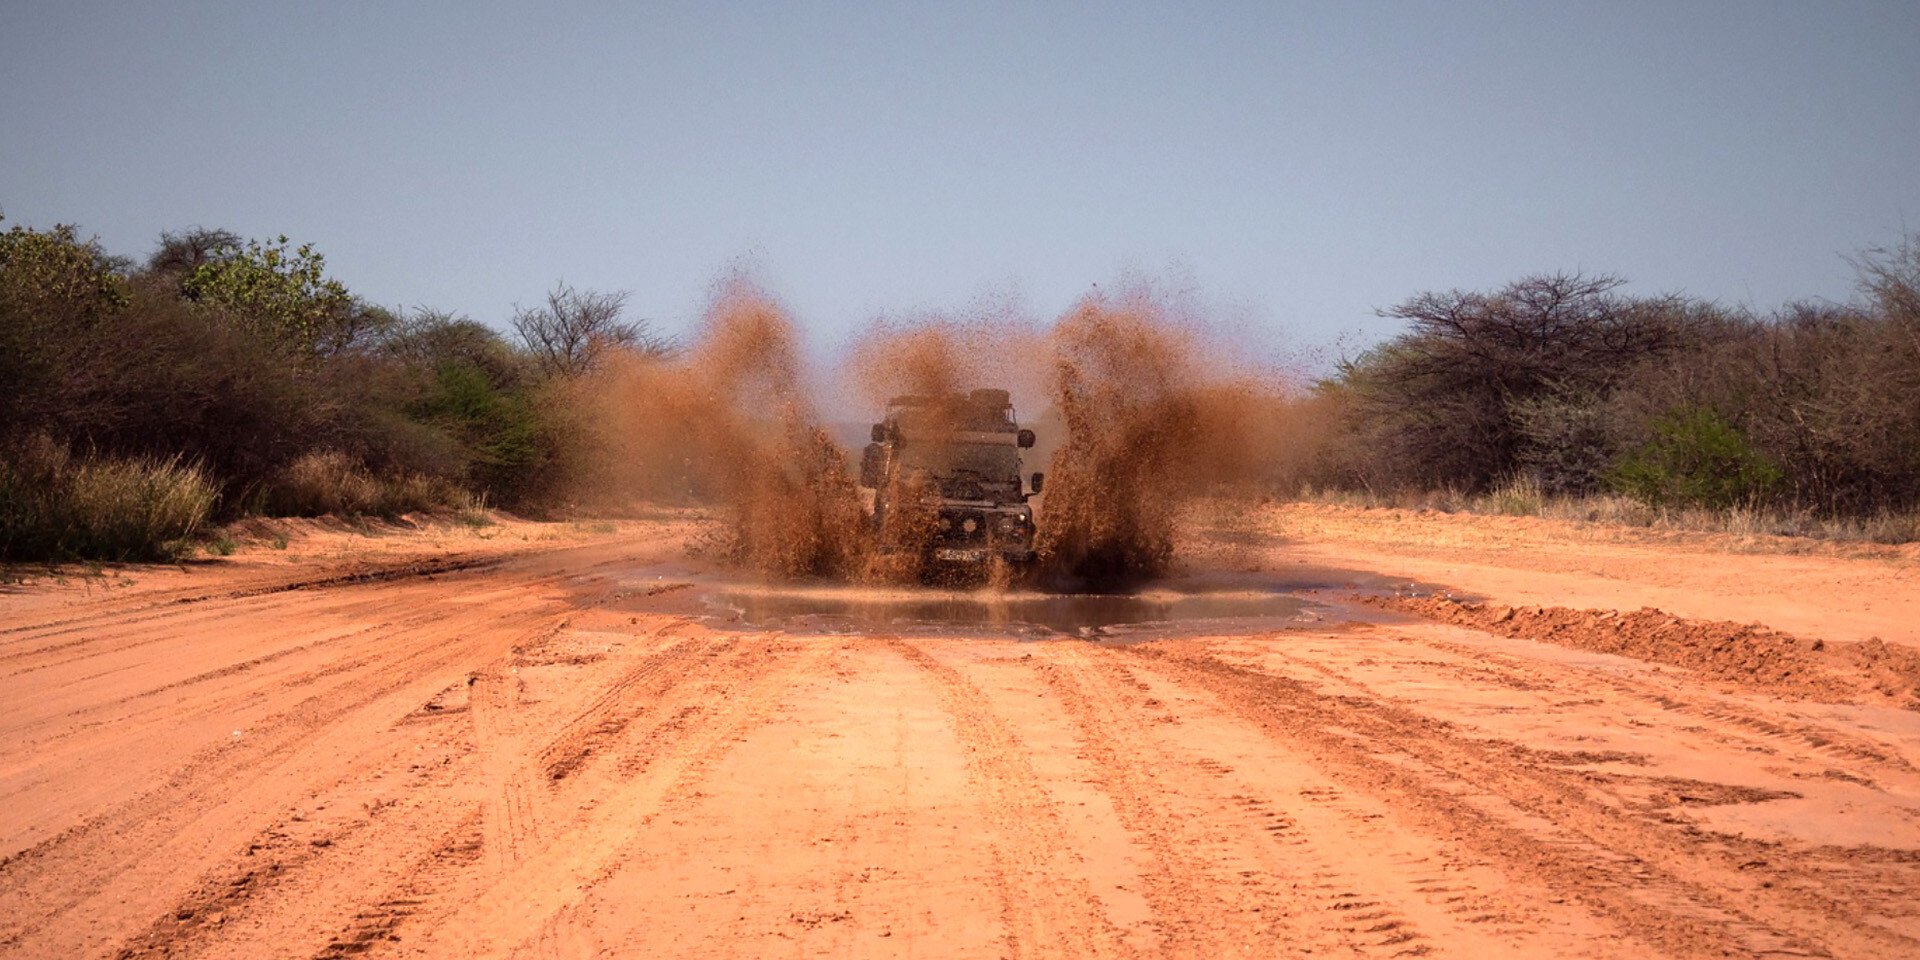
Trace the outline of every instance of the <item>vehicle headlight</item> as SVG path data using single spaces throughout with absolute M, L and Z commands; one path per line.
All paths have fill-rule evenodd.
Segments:
M 972 518 L 965 519 L 961 526 L 962 531 L 970 534 L 976 531 L 979 525 L 977 521 Z

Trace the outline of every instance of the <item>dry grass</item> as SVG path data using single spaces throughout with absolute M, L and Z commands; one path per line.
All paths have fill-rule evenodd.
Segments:
M 178 459 L 150 460 L 74 455 L 68 448 L 42 436 L 14 446 L 0 460 L 0 560 L 171 560 L 185 551 L 211 515 L 218 491 L 199 469 Z
M 471 495 L 445 480 L 414 474 L 380 478 L 367 471 L 353 459 L 339 452 L 326 451 L 305 455 L 280 472 L 264 494 L 264 510 L 269 514 L 283 516 L 320 516 L 324 515 L 393 517 L 409 513 L 447 510 L 465 513 L 474 511 L 479 505 Z
M 1367 508 L 1381 508 L 1508 516 L 1526 516 L 1586 524 L 1643 529 L 1726 534 L 1741 537 L 1786 537 L 1842 542 L 1896 545 L 1920 542 L 1920 511 L 1886 512 L 1867 517 L 1828 517 L 1809 512 L 1740 507 L 1723 510 L 1695 508 L 1658 508 L 1618 495 L 1550 496 L 1528 481 L 1514 481 L 1485 494 L 1470 495 L 1451 490 L 1380 494 L 1364 491 L 1303 488 L 1299 500 L 1310 503 Z

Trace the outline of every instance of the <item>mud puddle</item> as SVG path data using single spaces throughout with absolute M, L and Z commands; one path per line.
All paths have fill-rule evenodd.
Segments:
M 1026 590 L 957 590 L 928 587 L 867 587 L 826 584 L 757 584 L 685 569 L 649 569 L 630 579 L 620 608 L 694 616 L 720 628 L 826 633 L 989 634 L 1037 639 L 1067 636 L 1121 640 L 1183 635 L 1247 633 L 1319 626 L 1337 622 L 1392 619 L 1391 613 L 1349 602 L 1359 595 L 1426 593 L 1430 587 L 1362 572 L 1304 567 L 1282 571 L 1234 573 L 1216 570 L 1173 579 L 1130 593 L 1051 593 Z
M 1320 615 L 1309 615 L 1310 602 L 1287 594 L 1243 591 L 1198 593 L 1155 591 L 1136 594 L 1052 594 L 1013 592 L 948 593 L 933 590 L 861 591 L 754 589 L 709 594 L 707 602 L 716 612 L 745 625 L 760 627 L 779 626 L 853 632 L 881 630 L 899 632 L 990 632 L 1023 636 L 1112 636 L 1238 626 L 1250 629 L 1271 629 L 1296 622 L 1320 622 Z

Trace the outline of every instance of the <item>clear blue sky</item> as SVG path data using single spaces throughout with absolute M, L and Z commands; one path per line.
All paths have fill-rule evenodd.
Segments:
M 0 208 L 12 223 L 78 222 L 116 252 L 145 255 L 160 231 L 198 224 L 317 242 L 336 277 L 376 303 L 448 307 L 497 324 L 560 277 L 583 287 L 631 289 L 633 309 L 678 330 L 697 312 L 715 275 L 743 259 L 796 310 L 818 348 L 877 313 L 959 307 L 978 296 L 1016 294 L 1041 317 L 1130 267 L 1188 282 L 1288 348 L 1377 339 L 1393 328 L 1371 312 L 1425 288 L 1491 286 L 1531 271 L 1578 268 L 1623 273 L 1643 292 L 1677 289 L 1766 309 L 1792 297 L 1849 295 L 1847 253 L 1920 227 L 1920 3 L 1374 3 L 858 4 L 100 3 L 11 0 L 0 7 Z

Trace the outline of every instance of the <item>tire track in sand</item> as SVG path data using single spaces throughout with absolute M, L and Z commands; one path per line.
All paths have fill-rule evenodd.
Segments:
M 521 702 L 527 714 L 511 721 L 528 736 L 476 741 L 469 724 L 459 724 L 459 748 L 466 759 L 458 768 L 431 767 L 427 780 L 413 790 L 399 810 L 387 812 L 366 836 L 343 838 L 327 847 L 327 856 L 269 888 L 256 885 L 255 892 L 270 894 L 236 912 L 255 919 L 223 939 L 214 952 L 227 957 L 298 952 L 298 944 L 323 944 L 319 957 L 383 951 L 407 929 L 427 928 L 474 893 L 543 849 L 542 841 L 607 786 L 597 775 L 553 781 L 527 760 L 600 728 L 587 720 L 601 716 L 610 692 L 621 691 L 616 708 L 629 724 L 673 714 L 673 705 L 699 693 L 685 688 L 704 676 L 730 677 L 742 672 L 723 658 L 695 655 L 731 649 L 733 639 L 673 636 L 623 665 L 601 688 L 574 701 L 549 699 Z M 538 652 L 546 634 L 539 634 L 487 669 L 511 678 L 504 668 Z M 510 750 L 523 775 L 502 781 L 492 750 Z M 542 751 L 523 749 L 554 726 L 561 731 Z M 487 850 L 488 838 L 517 844 L 511 857 Z M 452 806 L 470 809 L 471 817 L 457 825 L 440 811 Z M 503 822 L 497 818 L 522 813 L 529 802 L 540 816 Z M 672 620 L 646 636 L 651 642 L 682 624 Z M 565 681 L 583 686 L 597 682 L 590 672 Z M 466 691 L 476 697 L 485 691 L 478 682 Z M 521 785 L 511 794 L 503 793 L 507 782 Z
M 1791 713 L 1768 717 L 1741 705 L 1736 699 L 1692 680 L 1680 683 L 1658 675 L 1650 677 L 1625 675 L 1612 670 L 1563 665 L 1556 670 L 1543 669 L 1538 661 L 1423 632 L 1395 631 L 1392 639 L 1472 660 L 1498 672 L 1499 677 L 1542 691 L 1569 697 L 1592 695 L 1596 685 L 1667 712 L 1703 720 L 1717 726 L 1716 737 L 1741 749 L 1755 747 L 1772 754 L 1782 749 L 1815 754 L 1849 766 L 1867 764 L 1904 774 L 1917 773 L 1915 766 L 1886 743 L 1877 742 L 1852 731 Z M 1435 624 L 1442 630 L 1458 630 L 1463 635 L 1496 635 L 1469 627 Z M 1346 683 L 1354 680 L 1316 664 L 1313 668 Z
M 635 695 L 643 685 L 650 686 L 668 670 L 675 676 L 686 671 L 695 652 L 693 642 L 684 636 L 676 636 L 618 679 L 585 708 L 564 724 L 559 731 L 534 757 L 544 778 L 550 781 L 560 781 L 574 774 L 604 745 L 619 737 L 636 718 L 650 707 L 650 702 Z M 658 643 L 663 636 L 690 622 L 684 618 L 674 618 L 654 629 L 646 638 L 646 642 Z M 699 648 L 711 656 L 720 652 L 709 645 Z
M 294 701 L 250 728 L 247 736 L 207 745 L 161 783 L 0 864 L 0 946 L 29 945 L 57 934 L 45 928 L 61 916 L 85 917 L 88 902 L 110 897 L 146 897 L 158 891 L 144 878 L 169 874 L 175 867 L 154 852 L 164 849 L 190 850 L 239 822 L 250 836 L 267 817 L 260 811 L 289 804 L 319 781 L 332 782 L 342 770 L 384 761 L 399 745 L 369 734 L 392 723 L 386 710 L 411 687 L 421 686 L 525 624 L 549 619 L 543 611 L 501 616 L 498 611 L 474 610 L 441 620 L 434 632 L 395 634 L 393 653 L 361 679 Z M 85 932 L 90 939 L 113 935 L 93 923 Z M 235 794 L 246 792 L 249 805 L 240 807 Z M 459 638 L 456 642 L 435 642 L 446 635 Z M 79 944 L 60 943 L 71 954 Z
M 375 903 L 356 912 L 350 923 L 315 956 L 315 960 L 340 960 L 368 952 L 381 943 L 396 940 L 395 930 L 447 887 L 457 875 L 481 861 L 484 855 L 483 813 L 476 811 L 439 840 L 427 854 L 412 865 L 401 883 Z
M 1062 869 L 1060 861 L 1071 849 L 1059 812 L 1032 767 L 1025 744 L 991 706 L 986 694 L 957 670 L 906 639 L 889 637 L 873 639 L 925 672 L 932 680 L 965 750 L 969 777 L 982 799 L 982 816 L 996 841 L 992 846 L 996 863 L 992 882 L 1001 904 L 1009 957 L 1112 957 L 1132 954 L 1088 883 Z
M 1219 815 L 1200 820 L 1173 809 L 1175 799 L 1191 800 L 1192 784 L 1172 784 L 1156 772 L 1179 769 L 1149 738 L 1130 732 L 1149 711 L 1131 705 L 1113 688 L 1116 680 L 1095 670 L 1084 652 L 1063 641 L 1035 669 L 1074 722 L 1085 757 L 1100 772 L 1100 788 L 1110 796 L 1121 823 L 1153 857 L 1156 869 L 1142 874 L 1162 936 L 1164 956 L 1212 957 L 1285 943 L 1308 955 L 1318 948 L 1371 957 L 1414 956 L 1430 952 L 1426 935 L 1406 915 L 1382 903 L 1382 895 L 1351 882 L 1329 882 L 1327 863 L 1308 863 L 1297 850 L 1288 853 L 1300 871 L 1284 878 L 1267 875 L 1240 846 L 1258 835 L 1262 828 L 1242 823 L 1223 824 Z M 1232 818 L 1231 806 L 1222 802 L 1220 812 Z
M 538 829 L 541 799 L 536 793 L 518 725 L 513 715 L 520 698 L 520 680 L 503 660 L 476 673 L 471 680 L 470 696 L 473 737 L 482 757 L 487 784 L 483 836 L 484 856 L 496 873 L 505 873 L 523 859 L 523 848 Z
M 569 621 L 563 620 L 544 633 L 516 647 L 515 653 L 474 675 L 471 697 L 475 745 L 484 759 L 489 784 L 485 835 L 487 856 L 497 873 L 505 874 L 526 857 L 545 831 L 551 788 L 585 764 L 596 749 L 619 736 L 630 723 L 653 706 L 652 700 L 637 695 L 654 679 L 678 680 L 689 669 L 694 643 L 684 636 L 674 638 L 627 670 L 541 744 L 517 712 L 522 686 L 518 673 L 526 654 L 552 641 L 566 630 Z M 675 618 L 655 629 L 646 639 L 652 643 L 686 621 Z
M 341 876 L 358 876 L 355 915 L 325 947 L 318 956 L 343 956 L 368 950 L 467 866 L 481 860 L 487 831 L 500 811 L 473 802 L 469 785 L 461 783 L 455 757 L 486 758 L 481 743 L 499 743 L 499 734 L 478 737 L 455 728 L 421 729 L 410 713 L 392 722 L 390 730 L 415 729 L 417 747 L 436 746 L 448 765 L 409 763 L 410 789 L 404 797 L 375 800 L 364 815 L 324 828 L 295 814 L 305 839 L 289 838 L 290 825 L 284 818 L 258 834 L 237 859 L 215 866 L 204 875 L 199 887 L 153 921 L 147 933 L 124 943 L 119 957 L 197 956 L 211 946 L 231 952 L 235 929 L 245 928 L 259 950 L 258 927 L 270 928 L 272 949 L 284 953 L 288 944 L 306 941 L 312 932 L 284 916 L 288 908 L 309 917 L 315 904 L 337 903 Z M 347 771 L 330 783 L 316 783 L 298 805 L 310 811 L 352 804 L 351 796 L 397 772 L 398 759 L 422 756 L 394 745 L 387 763 L 373 762 Z M 477 728 L 491 716 L 495 732 L 507 725 L 496 713 L 510 709 L 514 691 L 499 684 L 491 666 L 469 676 L 470 704 L 491 703 L 493 713 L 466 711 Z M 531 821 L 531 794 L 515 794 L 512 819 L 522 837 Z M 358 896 L 392 886 L 387 875 L 398 864 L 405 880 L 370 905 Z M 518 646 L 550 636 L 565 626 L 564 621 L 535 629 Z M 472 810 L 448 832 L 447 809 Z M 394 815 L 395 806 L 422 808 L 429 816 Z M 467 780 L 493 772 L 484 763 Z
M 1513 870 L 1531 874 L 1662 950 L 1687 957 L 1776 953 L 1788 955 L 1917 955 L 1920 942 L 1862 921 L 1847 906 L 1787 885 L 1771 867 L 1748 867 L 1660 826 L 1632 818 L 1588 793 L 1580 784 L 1556 771 L 1529 768 L 1495 749 L 1455 735 L 1447 725 L 1394 705 L 1359 697 L 1330 697 L 1297 680 L 1244 668 L 1168 645 L 1124 649 L 1150 672 L 1208 692 L 1265 728 L 1267 734 L 1311 753 L 1318 768 L 1367 792 L 1396 794 L 1402 808 L 1453 834 Z
M 1561 665 L 1557 671 L 1540 662 L 1483 650 L 1455 640 L 1395 632 L 1394 640 L 1487 663 L 1496 684 L 1517 680 L 1542 699 L 1542 709 L 1552 712 L 1554 700 L 1582 701 L 1605 690 L 1659 711 L 1651 719 L 1666 726 L 1662 740 L 1678 744 L 1698 739 L 1724 750 L 1763 754 L 1794 768 L 1800 776 L 1832 776 L 1912 783 L 1913 766 L 1890 744 L 1878 744 L 1832 720 L 1806 718 L 1789 705 L 1767 718 L 1735 694 L 1702 688 L 1694 681 L 1676 681 L 1671 675 L 1627 676 L 1582 664 Z M 1778 843 L 1732 834 L 1714 834 L 1704 848 L 1692 828 L 1669 814 L 1636 808 L 1622 812 L 1616 797 L 1604 805 L 1620 819 L 1641 823 L 1655 836 L 1664 836 L 1697 852 L 1709 852 L 1708 868 L 1766 874 L 1760 888 L 1814 914 L 1830 913 L 1851 918 L 1858 925 L 1884 926 L 1884 919 L 1904 914 L 1905 896 L 1888 892 L 1911 890 L 1920 876 L 1920 864 L 1905 856 L 1874 860 L 1872 848 L 1797 849 L 1789 856 Z M 1326 677 L 1338 692 L 1369 700 L 1384 699 L 1365 680 L 1277 644 L 1262 651 L 1268 662 Z M 1452 739 L 1472 742 L 1476 751 L 1492 747 L 1520 760 L 1531 775 L 1555 781 L 1572 790 L 1590 794 L 1595 775 L 1538 762 L 1538 757 L 1507 743 L 1487 741 L 1443 727 Z M 1635 710 L 1635 725 L 1650 725 L 1647 710 Z M 1796 889 L 1819 892 L 1810 899 L 1786 892 Z M 1907 924 L 1901 931 L 1911 937 L 1914 927 Z
M 1213 957 L 1239 951 L 1248 943 L 1286 942 L 1316 953 L 1381 957 L 1440 955 L 1535 957 L 1615 956 L 1617 951 L 1591 945 L 1606 926 L 1578 908 L 1552 906 L 1550 887 L 1520 884 L 1450 842 L 1409 833 L 1388 801 L 1344 788 L 1315 769 L 1306 755 L 1274 749 L 1258 729 L 1177 687 L 1158 689 L 1141 681 L 1115 651 L 1093 645 L 1061 644 L 1041 670 L 1082 727 L 1090 758 L 1109 771 L 1119 794 L 1138 798 L 1118 805 L 1142 830 L 1166 832 L 1172 846 L 1198 861 L 1209 882 L 1225 890 L 1231 910 L 1200 913 L 1200 934 Z
M 675 725 L 641 744 L 657 753 L 629 780 L 618 781 L 608 793 L 598 797 L 582 817 L 559 831 L 496 879 L 472 891 L 444 917 L 436 918 L 425 948 L 429 953 L 475 958 L 514 955 L 524 948 L 543 949 L 545 941 L 566 936 L 566 924 L 556 918 L 617 869 L 660 812 L 697 795 L 697 787 L 711 769 L 747 732 L 765 722 L 793 683 L 816 669 L 821 661 L 845 641 L 812 638 L 806 643 L 785 643 L 762 637 L 763 660 L 773 660 L 715 709 L 701 726 Z

